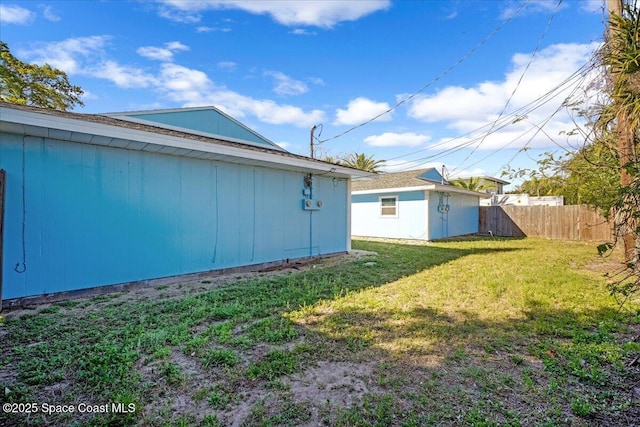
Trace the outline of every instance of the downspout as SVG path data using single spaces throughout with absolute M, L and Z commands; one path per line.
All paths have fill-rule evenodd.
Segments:
M 313 257 L 313 211 L 309 209 L 309 257 Z M 309 193 L 309 200 L 313 200 L 313 175 L 308 173 Z
M 352 250 L 351 227 L 352 216 L 351 207 L 352 200 L 351 197 L 351 185 L 352 181 L 350 177 L 346 180 L 347 206 L 347 215 L 346 234 L 347 232 L 346 239 L 346 249 L 348 253 Z
M 3 274 L 3 255 L 4 215 L 5 191 L 6 171 L 0 168 L 0 313 L 2 310 L 2 296 Z

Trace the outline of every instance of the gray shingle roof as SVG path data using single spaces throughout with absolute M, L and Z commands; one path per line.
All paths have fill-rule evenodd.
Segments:
M 156 126 L 152 124 L 144 124 L 116 118 L 107 115 L 64 111 L 8 103 L 0 101 L 0 107 L 2 107 L 48 115 L 48 116 L 79 120 L 86 122 L 101 124 L 152 133 L 219 145 L 239 148 L 252 151 L 273 154 L 282 157 L 315 162 L 325 164 L 330 167 L 336 165 L 317 159 L 312 159 L 308 157 L 291 153 L 285 150 L 278 150 L 267 147 L 245 144 L 238 142 L 228 141 L 224 139 L 205 136 L 177 130 L 168 129 L 160 125 Z M 348 167 L 341 166 L 340 169 L 346 169 L 357 170 Z M 363 171 L 358 171 L 361 176 Z
M 419 178 L 419 177 L 427 172 L 435 171 L 434 167 L 426 169 L 413 170 L 403 172 L 379 174 L 378 179 L 352 181 L 352 191 L 359 191 L 392 188 L 419 187 L 436 183 L 437 184 L 441 183 L 430 180 Z

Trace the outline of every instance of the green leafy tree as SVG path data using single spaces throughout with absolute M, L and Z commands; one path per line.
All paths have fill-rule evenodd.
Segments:
M 320 159 L 320 160 L 338 165 L 341 165 L 342 163 L 341 159 L 332 156 L 328 156 L 328 155 L 321 158 Z
M 69 83 L 66 73 L 47 64 L 40 66 L 36 64 L 29 64 L 21 61 L 12 55 L 6 42 L 0 41 L 0 100 L 10 103 L 67 111 L 77 105 L 84 106 L 81 97 L 84 91 L 79 87 Z
M 341 164 L 345 166 L 366 171 L 376 173 L 380 171 L 379 168 L 384 164 L 385 160 L 375 160 L 373 155 L 367 156 L 366 154 L 354 152 L 348 155 L 342 159 Z
M 569 205 L 586 204 L 594 208 L 599 208 L 605 216 L 609 215 L 620 193 L 620 173 L 617 167 L 618 161 L 617 153 L 610 140 L 599 139 L 586 144 L 579 150 L 560 156 L 550 152 L 544 153 L 538 161 L 538 168 L 513 171 L 508 175 L 513 178 L 528 176 L 512 193 L 524 193 L 534 196 L 563 196 L 565 204 Z
M 460 188 L 462 188 L 470 191 L 481 192 L 496 187 L 493 187 L 484 182 L 481 178 L 477 177 L 470 177 L 472 178 L 458 179 L 450 181 L 450 184 Z
M 564 196 L 564 191 L 563 187 L 564 181 L 561 177 L 557 176 L 548 177 L 542 176 L 534 176 L 523 182 L 512 191 L 513 194 L 528 194 L 535 197 L 548 196 Z M 569 202 L 565 200 L 565 204 L 573 204 Z
M 600 209 L 605 216 L 609 216 L 619 196 L 621 187 L 617 152 L 609 142 L 600 140 L 586 145 L 564 161 L 561 168 L 566 172 L 562 183 L 561 192 L 568 204 L 586 204 Z

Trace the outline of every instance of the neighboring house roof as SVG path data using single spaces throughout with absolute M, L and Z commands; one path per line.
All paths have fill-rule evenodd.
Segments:
M 97 114 L 87 114 L 39 108 L 0 102 L 0 131 L 25 135 L 58 139 L 93 145 L 108 146 L 132 150 L 156 152 L 167 154 L 259 166 L 275 167 L 281 169 L 324 174 L 332 176 L 370 177 L 370 173 L 290 153 L 284 150 L 271 147 L 248 144 L 222 136 L 216 138 L 182 130 L 169 129 L 165 126 L 140 123 Z
M 471 195 L 482 197 L 489 197 L 489 194 L 471 191 L 450 185 L 442 177 L 435 168 L 430 168 L 393 173 L 381 173 L 374 179 L 360 179 L 352 182 L 352 193 L 357 194 L 361 194 L 385 192 L 402 192 L 420 190 L 445 191 L 447 192 Z
M 391 188 L 414 187 L 419 187 L 436 182 L 441 183 L 441 175 L 432 167 L 427 169 L 413 170 L 409 171 L 392 173 L 379 173 L 376 179 L 366 180 L 357 180 L 352 183 L 352 191 L 357 191 L 381 189 Z

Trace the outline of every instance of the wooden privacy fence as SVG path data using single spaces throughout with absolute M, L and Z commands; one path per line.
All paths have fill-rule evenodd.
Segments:
M 538 237 L 563 240 L 594 241 L 608 242 L 613 240 L 613 227 L 600 212 L 584 205 L 572 205 L 568 206 L 481 206 L 479 213 L 479 232 L 484 233 L 491 233 L 496 236 L 511 237 Z

